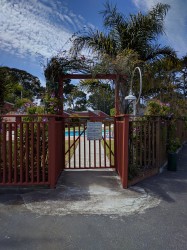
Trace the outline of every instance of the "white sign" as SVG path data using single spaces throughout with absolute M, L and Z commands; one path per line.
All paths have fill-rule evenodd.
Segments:
M 102 138 L 102 122 L 87 122 L 87 139 L 90 140 L 101 140 Z

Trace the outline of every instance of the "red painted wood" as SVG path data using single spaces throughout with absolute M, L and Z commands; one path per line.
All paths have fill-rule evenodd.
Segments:
M 128 149 L 129 129 L 129 116 L 127 115 L 122 116 L 124 117 L 116 117 L 115 128 L 116 135 L 115 144 L 116 149 L 114 150 L 116 151 L 115 156 L 115 163 L 116 169 L 120 177 L 123 188 L 127 188 L 128 186 Z

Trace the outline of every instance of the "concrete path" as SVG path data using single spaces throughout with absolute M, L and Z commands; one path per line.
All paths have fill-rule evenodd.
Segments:
M 96 214 L 100 215 L 104 214 L 121 216 L 136 213 L 142 213 L 145 209 L 156 206 L 160 203 L 160 200 L 155 197 L 150 195 L 142 188 L 135 187 L 127 190 L 122 189 L 119 178 L 115 172 L 107 170 L 103 171 L 102 170 L 94 171 L 77 171 L 64 171 L 60 179 L 56 190 L 48 190 L 32 193 L 22 195 L 26 208 L 33 212 L 42 215 L 46 214 L 64 216 L 68 214 L 82 214 L 86 215 L 91 214 Z

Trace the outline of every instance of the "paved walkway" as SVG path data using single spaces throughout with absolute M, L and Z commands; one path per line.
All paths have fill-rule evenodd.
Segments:
M 83 167 L 81 168 L 97 167 L 110 167 L 110 163 L 108 158 L 105 152 L 102 143 L 98 141 L 100 140 L 95 141 L 95 149 L 94 146 L 94 140 L 90 141 L 85 138 L 85 142 L 83 137 L 80 137 L 80 143 L 77 145 L 75 153 L 76 154 L 71 157 L 70 163 L 67 164 L 67 168 L 76 168 Z

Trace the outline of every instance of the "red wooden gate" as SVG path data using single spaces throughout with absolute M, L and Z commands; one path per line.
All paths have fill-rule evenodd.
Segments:
M 114 168 L 114 121 L 112 120 L 106 121 L 102 121 L 102 136 L 101 140 L 89 140 L 87 136 L 87 121 L 82 121 L 79 119 L 75 119 L 79 121 L 66 121 L 65 124 L 65 169 L 86 169 L 109 168 Z

